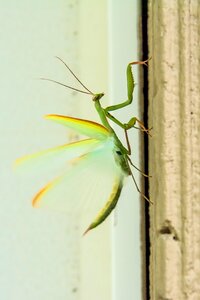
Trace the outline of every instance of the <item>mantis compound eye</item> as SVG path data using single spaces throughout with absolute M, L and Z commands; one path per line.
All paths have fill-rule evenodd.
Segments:
M 122 155 L 121 151 L 117 150 L 116 152 L 118 155 Z

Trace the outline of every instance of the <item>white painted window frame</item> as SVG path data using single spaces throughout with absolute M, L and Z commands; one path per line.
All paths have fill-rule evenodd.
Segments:
M 113 226 L 112 231 L 112 250 L 113 254 L 112 263 L 113 300 L 130 299 L 142 299 L 141 264 L 141 248 L 140 225 L 140 196 L 136 190 L 130 186 L 125 187 L 126 193 L 122 194 L 117 211 L 117 225 Z M 109 1 L 109 43 L 110 95 L 114 104 L 126 99 L 127 86 L 125 73 L 127 63 L 134 60 L 138 60 L 139 26 L 138 17 L 139 9 L 139 5 L 138 1 L 126 1 L 125 6 L 118 1 Z M 134 97 L 133 104 L 126 109 L 122 110 L 118 113 L 119 118 L 127 122 L 130 117 L 139 115 L 138 108 L 138 90 L 136 86 L 133 97 Z M 132 130 L 129 134 L 132 146 L 132 150 L 134 154 L 134 164 L 139 165 L 139 138 L 137 133 Z M 138 83 L 138 69 L 133 66 L 133 72 L 136 83 Z M 140 177 L 136 173 L 136 180 Z
M 64 68 L 51 58 L 56 54 L 66 60 L 89 88 L 106 92 L 105 105 L 117 103 L 127 98 L 126 75 L 126 67 L 129 62 L 138 59 L 138 33 L 137 1 L 127 0 L 123 2 L 115 0 L 67 2 L 61 0 L 55 3 L 41 2 L 41 7 L 34 1 L 33 8 L 25 2 L 21 1 L 19 7 L 2 5 L 2 11 L 11 14 L 11 18 L 5 18 L 6 30 L 4 43 L 9 49 L 2 47 L 2 77 L 4 95 L 1 99 L 2 114 L 1 125 L 3 144 L 1 148 L 3 174 L 2 185 L 2 210 L 1 227 L 6 229 L 1 237 L 3 246 L 0 253 L 4 257 L 2 269 L 5 270 L 0 282 L 3 287 L 2 293 L 5 298 L 26 299 L 27 293 L 34 299 L 55 299 L 54 294 L 63 299 L 65 294 L 73 299 L 80 297 L 81 300 L 102 300 L 141 299 L 140 210 L 140 198 L 131 179 L 125 186 L 116 212 L 107 222 L 83 239 L 78 236 L 75 220 L 71 229 L 65 216 L 31 209 L 31 198 L 40 186 L 46 184 L 46 178 L 37 179 L 37 188 L 33 180 L 16 178 L 11 169 L 11 163 L 19 156 L 66 142 L 67 137 L 66 130 L 42 120 L 42 115 L 50 113 L 67 114 L 99 121 L 89 98 L 83 98 L 56 86 L 34 79 L 43 76 L 66 82 L 69 78 Z M 133 105 L 115 114 L 124 122 L 134 116 L 138 116 L 137 93 L 136 88 Z M 133 159 L 135 164 L 139 166 L 139 144 L 137 131 L 133 130 L 130 134 L 130 139 L 133 146 Z M 70 12 L 74 3 L 79 6 L 79 19 L 75 12 Z M 80 41 L 77 37 L 77 23 L 80 23 Z M 138 82 L 137 67 L 133 69 L 136 82 Z M 97 24 L 98 34 L 90 24 Z M 73 259 L 71 265 L 68 261 L 70 254 Z M 10 278 L 13 283 L 12 289 L 9 288 Z M 7 177 L 12 187 L 8 189 Z M 52 259 L 56 272 L 51 268 Z M 6 126 L 11 115 L 13 120 Z M 70 54 L 73 60 L 68 61 Z M 59 294 L 55 293 L 59 286 Z M 80 242 L 80 248 L 76 245 Z

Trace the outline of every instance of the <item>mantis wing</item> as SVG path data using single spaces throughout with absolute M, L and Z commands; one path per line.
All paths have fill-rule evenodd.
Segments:
M 52 120 L 65 126 L 69 128 L 73 129 L 81 134 L 86 135 L 86 136 L 100 140 L 104 140 L 110 136 L 110 134 L 108 130 L 102 125 L 98 123 L 92 121 L 81 119 L 66 116 L 58 115 L 52 115 L 54 114 L 45 116 L 46 119 Z
M 77 157 L 94 150 L 94 149 L 99 147 L 100 146 L 102 142 L 95 139 L 87 139 L 83 140 L 59 146 L 44 150 L 41 151 L 30 155 L 25 156 L 16 160 L 15 165 L 16 166 L 30 167 L 31 165 L 35 167 L 33 168 L 43 167 L 50 163 L 53 169 L 54 165 L 58 166 L 58 164 L 61 168 L 61 170 L 66 167 L 66 162 Z
M 45 207 L 60 211 L 76 214 L 82 214 L 89 217 L 83 219 L 87 220 L 85 225 L 89 225 L 94 217 L 96 217 L 97 213 L 104 207 L 108 200 L 112 202 L 114 199 L 117 203 L 122 187 L 122 179 L 124 175 L 120 167 L 117 165 L 113 156 L 112 147 L 109 146 L 110 142 L 106 142 L 102 147 L 74 161 L 74 165 L 61 176 L 58 177 L 43 188 L 39 192 L 33 199 L 33 207 Z M 88 229 L 98 226 L 96 225 L 97 221 L 94 226 Z
M 82 155 L 91 151 L 100 145 L 102 140 L 106 140 L 110 135 L 110 134 L 106 128 L 100 124 L 91 121 L 59 115 L 47 115 L 46 118 L 62 124 L 67 127 L 73 129 L 82 134 L 84 134 L 92 138 L 64 145 L 41 151 L 37 153 L 30 155 L 25 156 L 19 159 L 17 159 L 15 165 L 17 166 L 21 165 L 25 167 L 26 166 L 34 165 L 34 168 L 43 167 L 46 163 L 50 163 L 50 164 L 53 169 L 54 165 L 59 165 L 62 170 L 65 165 L 66 161 Z

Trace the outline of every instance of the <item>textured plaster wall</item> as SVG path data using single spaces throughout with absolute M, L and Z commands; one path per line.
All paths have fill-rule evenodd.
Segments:
M 150 181 L 150 194 L 154 203 L 150 210 L 151 259 L 150 268 L 150 278 L 151 282 L 150 291 L 152 300 L 195 300 L 200 299 L 200 177 L 200 55 L 199 47 L 200 43 L 200 4 L 199 0 L 185 1 L 151 1 L 149 3 L 149 51 L 152 56 L 149 71 L 149 126 L 153 126 L 153 137 L 150 142 L 150 174 L 154 176 Z

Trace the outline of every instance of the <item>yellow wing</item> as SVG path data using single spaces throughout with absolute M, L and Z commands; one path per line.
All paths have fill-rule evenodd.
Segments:
M 67 116 L 57 115 L 52 115 L 54 114 L 45 116 L 46 119 L 52 120 L 69 128 L 73 129 L 78 132 L 91 138 L 94 138 L 100 140 L 104 140 L 110 136 L 110 134 L 108 130 L 102 125 L 98 123 L 88 120 L 75 118 Z

